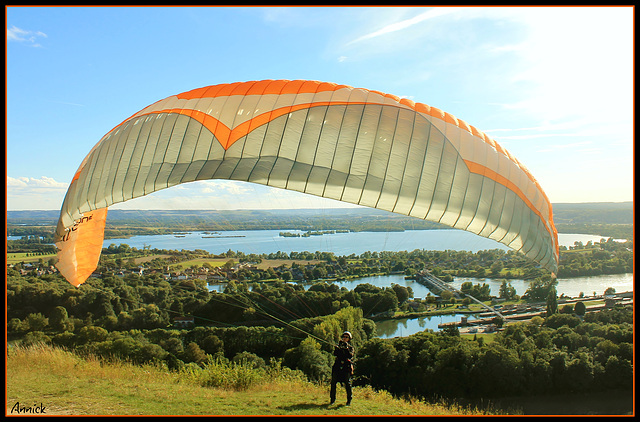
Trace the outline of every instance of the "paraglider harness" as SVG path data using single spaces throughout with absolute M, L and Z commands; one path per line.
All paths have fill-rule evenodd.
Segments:
M 346 342 L 340 341 L 336 347 L 334 351 L 334 355 L 336 356 L 336 360 L 334 364 L 333 370 L 343 374 L 353 375 L 354 369 L 354 365 L 352 360 L 354 351 L 353 347 Z

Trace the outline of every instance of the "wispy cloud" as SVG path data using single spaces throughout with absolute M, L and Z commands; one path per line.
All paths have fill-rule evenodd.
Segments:
M 461 8 L 451 7 L 437 7 L 428 10 L 413 17 L 387 25 L 382 28 L 359 37 L 347 43 L 349 45 L 381 36 L 406 29 L 427 20 L 459 11 Z
M 13 27 L 7 29 L 7 42 L 19 42 L 28 45 L 32 47 L 43 47 L 38 41 L 43 38 L 47 38 L 47 36 L 44 32 L 36 31 L 24 30 L 15 26 L 11 26 Z

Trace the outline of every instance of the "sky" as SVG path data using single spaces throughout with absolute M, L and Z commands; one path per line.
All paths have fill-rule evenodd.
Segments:
M 634 7 L 83 7 L 6 7 L 6 210 L 59 210 L 70 181 L 83 159 L 104 134 L 136 112 L 160 99 L 199 87 L 224 83 L 268 79 L 306 79 L 332 82 L 389 93 L 441 109 L 488 134 L 526 166 L 542 186 L 552 203 L 633 201 L 634 195 L 634 96 Z M 338 202 L 240 182 L 208 181 L 185 184 L 109 207 L 113 209 L 227 209 L 338 207 Z

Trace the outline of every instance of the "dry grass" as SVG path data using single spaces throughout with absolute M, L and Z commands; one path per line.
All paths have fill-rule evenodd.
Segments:
M 121 362 L 105 362 L 94 357 L 82 358 L 70 352 L 48 346 L 33 346 L 28 348 L 10 347 L 7 358 L 7 385 L 6 412 L 10 415 L 17 402 L 21 406 L 44 405 L 46 415 L 468 415 L 477 413 L 473 410 L 415 401 L 398 400 L 385 392 L 378 392 L 368 388 L 355 388 L 352 406 L 343 406 L 344 392 L 339 390 L 337 405 L 328 405 L 328 387 L 311 383 L 292 377 L 268 377 L 242 390 L 237 390 L 202 386 L 182 374 L 151 366 L 137 366 Z

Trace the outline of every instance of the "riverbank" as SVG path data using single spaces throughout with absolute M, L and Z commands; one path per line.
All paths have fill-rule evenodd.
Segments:
M 479 304 L 472 304 L 467 307 L 463 305 L 448 305 L 440 307 L 433 306 L 429 309 L 419 312 L 396 311 L 392 314 L 382 314 L 369 317 L 378 324 L 382 324 L 388 321 L 402 321 L 404 326 L 403 335 L 414 334 L 411 330 L 407 329 L 407 321 L 445 317 L 458 317 L 453 321 L 439 322 L 436 329 L 457 328 L 461 334 L 495 333 L 499 330 L 494 313 L 485 311 Z M 605 297 L 601 295 L 576 298 L 561 298 L 558 302 L 559 309 L 567 305 L 574 305 L 579 302 L 585 303 L 586 312 L 595 312 L 612 308 L 614 306 L 633 306 L 633 292 L 622 292 L 614 295 Z M 546 304 L 538 303 L 531 304 L 523 302 L 519 303 L 514 302 L 498 307 L 504 318 L 503 324 L 530 320 L 537 316 L 544 318 L 546 314 Z M 387 335 L 388 338 L 395 335 Z

